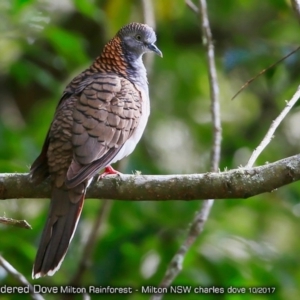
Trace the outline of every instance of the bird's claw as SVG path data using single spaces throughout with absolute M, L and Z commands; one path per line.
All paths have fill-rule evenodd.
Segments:
M 99 175 L 97 181 L 98 181 L 109 175 L 115 175 L 119 176 L 124 175 L 121 172 L 117 171 L 110 166 L 106 167 L 105 166 L 104 172 L 100 174 Z

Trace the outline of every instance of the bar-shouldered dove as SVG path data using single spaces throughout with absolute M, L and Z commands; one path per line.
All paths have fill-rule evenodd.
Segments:
M 134 150 L 142 135 L 147 122 L 150 110 L 148 87 L 146 72 L 142 59 L 143 53 L 152 52 L 162 56 L 161 51 L 155 46 L 156 36 L 152 28 L 144 24 L 132 23 L 121 28 L 114 38 L 106 44 L 101 55 L 94 62 L 91 66 L 72 80 L 66 88 L 58 105 L 52 122 L 44 143 L 41 153 L 32 165 L 30 172 L 32 180 L 38 184 L 50 176 L 52 188 L 50 209 L 37 253 L 32 273 L 33 278 L 54 274 L 59 268 L 63 260 L 75 231 L 82 210 L 86 190 L 92 179 L 100 170 L 105 169 L 104 174 L 115 172 L 110 165 L 127 156 Z

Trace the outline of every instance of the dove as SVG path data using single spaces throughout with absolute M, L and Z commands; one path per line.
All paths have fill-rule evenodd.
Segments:
M 146 69 L 143 63 L 142 57 L 144 53 L 152 52 L 162 57 L 162 53 L 155 44 L 157 35 L 149 25 L 137 23 L 130 23 L 119 30 L 115 36 L 104 47 L 100 56 L 96 58 L 92 65 L 72 80 L 66 87 L 58 104 L 40 154 L 31 166 L 30 173 L 32 181 L 38 184 L 50 176 L 51 186 L 51 198 L 49 212 L 39 245 L 32 272 L 32 277 L 36 279 L 42 276 L 51 276 L 59 269 L 66 254 L 81 215 L 86 191 L 94 176 L 98 175 L 100 171 L 105 170 L 101 176 L 118 173 L 110 166 L 133 152 L 144 131 L 150 112 L 150 104 Z

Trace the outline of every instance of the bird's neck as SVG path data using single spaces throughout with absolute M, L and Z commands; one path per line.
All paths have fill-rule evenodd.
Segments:
M 140 85 L 143 89 L 148 90 L 147 72 L 142 59 L 142 56 L 136 57 L 132 56 L 131 57 L 130 54 L 126 55 L 127 61 L 127 78 L 131 81 Z
M 142 60 L 142 56 L 136 57 L 131 55 L 122 48 L 121 42 L 119 37 L 116 37 L 106 44 L 103 50 L 101 55 L 97 58 L 90 68 L 91 72 L 97 72 L 114 73 L 120 75 L 136 84 L 138 84 L 142 87 L 148 89 L 147 75 L 145 67 Z

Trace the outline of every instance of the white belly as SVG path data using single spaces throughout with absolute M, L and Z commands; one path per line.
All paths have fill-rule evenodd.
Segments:
M 110 163 L 109 165 L 114 163 L 131 154 L 135 148 L 137 144 L 141 138 L 146 126 L 150 112 L 150 104 L 148 92 L 143 92 L 140 88 L 139 90 L 141 91 L 142 95 L 142 99 L 144 100 L 142 103 L 142 113 L 139 124 L 138 125 L 135 131 L 132 135 L 124 144 L 122 148 Z

